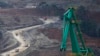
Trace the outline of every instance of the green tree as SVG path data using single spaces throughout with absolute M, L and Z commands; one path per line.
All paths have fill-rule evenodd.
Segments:
M 91 19 L 88 17 L 88 12 L 89 14 L 88 10 L 85 10 L 87 9 L 83 6 L 80 6 L 77 10 L 77 12 L 76 12 L 78 20 L 81 20 L 81 24 L 80 25 L 82 32 L 92 37 L 96 37 L 97 36 L 96 31 L 96 26 L 97 26 L 96 22 Z
M 13 7 L 13 6 L 9 4 L 4 2 L 0 2 L 0 7 L 3 8 L 9 8 Z
M 41 9 L 47 9 L 49 5 L 45 2 L 42 2 L 38 4 L 40 5 L 36 6 Z
M 85 10 L 87 9 L 83 6 L 79 6 L 77 10 L 76 9 L 77 18 L 83 20 L 85 19 L 86 21 L 88 19 L 88 15 L 86 14 L 88 14 L 88 10 Z
M 0 33 L 0 41 L 3 37 L 2 31 L 1 30 Z

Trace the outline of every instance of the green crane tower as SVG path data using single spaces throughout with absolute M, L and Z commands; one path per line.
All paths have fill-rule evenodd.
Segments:
M 67 48 L 66 42 L 67 44 L 68 35 L 70 32 L 70 36 L 72 48 L 72 53 L 77 54 L 74 56 L 94 56 L 94 55 L 91 48 L 87 48 L 85 45 L 84 41 L 82 37 L 82 34 L 80 30 L 79 23 L 77 21 L 75 14 L 75 9 L 74 8 L 70 8 L 67 10 L 68 11 L 64 13 L 63 18 L 63 33 L 62 40 L 61 44 L 60 51 L 65 52 Z M 80 39 L 80 41 L 81 45 L 79 45 L 78 39 Z

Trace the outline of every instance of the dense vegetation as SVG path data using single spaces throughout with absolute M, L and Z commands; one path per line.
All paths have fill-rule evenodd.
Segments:
M 51 15 L 52 14 L 61 16 L 59 15 L 61 15 L 65 12 L 64 8 L 60 7 L 59 7 L 55 4 L 49 4 L 45 2 L 40 2 L 42 3 L 38 3 L 40 4 L 36 7 L 41 10 L 41 14 L 43 11 L 43 13 L 47 13 L 47 15 Z
M 97 30 L 96 26 L 97 28 L 97 23 L 88 17 L 88 15 L 89 11 L 87 10 L 86 9 L 84 6 L 80 6 L 77 10 L 77 17 L 80 21 L 81 19 L 81 24 L 80 24 L 82 32 L 92 37 L 100 37 L 100 36 L 97 35 L 100 34 L 100 33 L 97 33 L 96 28 Z
M 13 6 L 5 2 L 0 2 L 0 7 L 3 8 L 12 8 Z

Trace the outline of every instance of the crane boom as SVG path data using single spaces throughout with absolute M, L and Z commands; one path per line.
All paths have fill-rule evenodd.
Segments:
M 80 30 L 79 25 L 76 18 L 75 13 L 75 9 L 74 8 L 70 8 L 67 10 L 68 11 L 64 13 L 63 22 L 63 33 L 61 45 L 60 50 L 62 51 L 66 51 L 67 47 L 66 42 L 67 44 L 68 35 L 70 32 L 70 36 L 72 48 L 72 53 L 78 54 L 75 56 L 87 56 L 91 54 L 93 56 L 93 52 L 92 52 L 91 48 L 87 48 L 85 45 L 84 41 L 82 37 L 82 34 Z M 80 41 L 82 46 L 79 45 L 78 38 L 76 37 L 79 37 Z

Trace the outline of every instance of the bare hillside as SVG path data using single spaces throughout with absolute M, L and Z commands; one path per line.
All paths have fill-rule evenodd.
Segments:
M 30 5 L 31 6 L 36 6 L 40 4 L 42 2 L 46 2 L 48 4 L 54 4 L 61 7 L 67 8 L 71 6 L 76 7 L 82 5 L 86 7 L 87 9 L 95 11 L 99 11 L 100 7 L 100 1 L 98 0 L 82 0 L 84 1 L 78 0 L 0 0 L 2 2 L 6 3 L 10 5 L 12 5 L 13 8 L 25 8 L 25 7 Z

